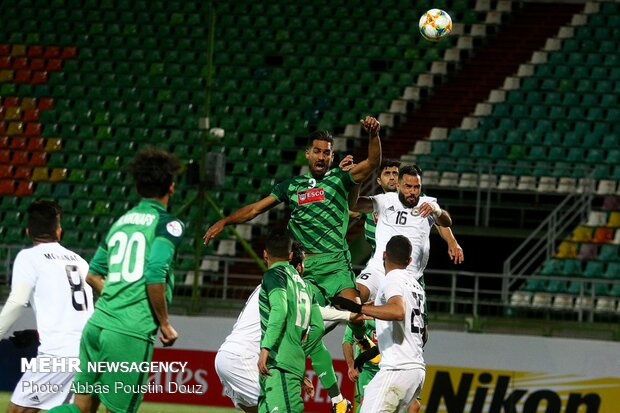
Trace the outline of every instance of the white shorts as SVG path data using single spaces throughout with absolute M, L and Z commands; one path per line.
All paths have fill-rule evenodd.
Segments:
M 11 398 L 12 403 L 19 406 L 44 410 L 48 410 L 56 406 L 72 402 L 73 396 L 71 392 L 71 386 L 75 372 L 53 372 L 47 373 L 26 371 L 20 379 L 17 384 Z
M 377 293 L 379 289 L 380 282 L 385 276 L 385 271 L 382 261 L 381 263 L 376 260 L 372 259 L 368 261 L 367 265 L 360 273 L 356 280 L 356 283 L 363 285 L 370 291 L 369 300 L 374 301 Z
M 259 374 L 257 364 L 259 355 L 257 354 L 242 356 L 225 351 L 218 351 L 215 358 L 215 369 L 224 389 L 224 393 L 231 399 L 236 407 L 245 406 L 250 407 L 258 405 L 258 398 L 260 389 L 259 382 Z
M 421 368 L 406 370 L 387 370 L 381 369 L 370 382 L 366 387 L 362 406 L 360 412 L 363 413 L 387 413 L 406 412 L 408 407 L 416 397 L 420 394 L 425 378 L 425 370 Z

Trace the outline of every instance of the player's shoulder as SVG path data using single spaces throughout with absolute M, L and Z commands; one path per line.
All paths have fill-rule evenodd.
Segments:
M 437 202 L 437 198 L 435 197 L 429 196 L 425 194 L 420 197 L 420 204 L 424 202 Z

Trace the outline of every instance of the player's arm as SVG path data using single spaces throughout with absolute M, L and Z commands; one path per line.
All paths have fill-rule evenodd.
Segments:
M 169 318 L 166 297 L 166 279 L 172 262 L 174 257 L 175 245 L 169 239 L 162 237 L 156 237 L 152 243 L 151 248 L 144 272 L 148 299 L 159 325 L 161 333 L 160 340 L 164 346 L 172 346 L 178 337 L 178 334 L 171 324 Z
M 461 264 L 464 260 L 464 255 L 462 247 L 458 243 L 452 232 L 451 228 L 435 225 L 440 235 L 446 242 L 448 246 L 448 253 L 450 258 L 454 264 Z
M 0 313 L 0 339 L 4 338 L 7 333 L 13 324 L 19 317 L 26 306 L 29 300 L 30 295 L 33 289 L 33 286 L 25 282 L 14 282 L 10 293 L 5 304 Z
M 355 367 L 354 353 L 353 348 L 353 339 L 351 327 L 347 326 L 343 338 L 342 346 L 343 354 L 348 370 L 348 376 L 351 381 L 355 382 L 359 376 L 359 371 Z
M 381 162 L 381 144 L 379 136 L 380 124 L 375 118 L 370 117 L 366 117 L 361 123 L 365 131 L 369 133 L 368 156 L 367 158 L 354 166 L 350 172 L 352 177 L 355 182 L 361 182 L 368 178 L 376 168 L 378 168 Z
M 371 198 L 369 197 L 363 196 L 357 198 L 355 203 L 352 206 L 350 203 L 350 208 L 351 210 L 363 213 L 369 213 L 373 212 L 373 202 Z
M 378 306 L 361 304 L 361 314 L 388 321 L 401 321 L 405 319 L 405 313 L 406 311 L 404 298 L 400 295 L 395 295 L 390 297 L 385 305 Z
M 421 216 L 425 218 L 432 214 L 437 225 L 443 227 L 449 227 L 453 224 L 450 216 L 448 212 L 440 207 L 437 202 L 433 201 L 434 202 L 425 202 L 420 205 L 419 210 Z
M 310 356 L 317 345 L 322 342 L 322 338 L 325 330 L 324 320 L 322 314 L 322 308 L 314 301 L 311 306 L 310 310 L 311 310 L 309 322 L 308 332 L 303 343 L 304 351 L 307 356 Z
M 280 202 L 275 196 L 270 195 L 254 203 L 244 206 L 230 215 L 219 220 L 208 229 L 203 238 L 205 245 L 208 245 L 211 239 L 212 239 L 224 230 L 225 226 L 244 223 L 251 220 L 262 213 L 272 208 Z
M 108 271 L 108 261 L 107 246 L 104 240 L 97 249 L 94 256 L 89 264 L 89 270 L 85 280 L 92 288 L 95 299 L 100 296 L 104 286 L 104 281 Z

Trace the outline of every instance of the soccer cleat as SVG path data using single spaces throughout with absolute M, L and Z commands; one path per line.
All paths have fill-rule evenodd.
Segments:
M 352 412 L 352 404 L 346 399 L 345 399 L 340 402 L 332 405 L 332 413 L 347 413 Z
M 366 353 L 373 356 L 366 360 L 373 364 L 377 364 L 381 361 L 381 356 L 374 342 L 364 335 L 364 339 L 359 340 L 355 338 L 356 345 L 357 344 L 361 351 L 360 356 Z

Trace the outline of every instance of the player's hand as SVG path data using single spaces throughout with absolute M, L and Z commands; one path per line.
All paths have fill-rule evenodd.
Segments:
M 363 321 L 372 320 L 375 318 L 373 317 L 362 314 L 351 312 L 351 314 L 348 321 L 354 323 Z
M 314 398 L 315 394 L 315 390 L 312 381 L 306 376 L 304 379 L 302 386 L 303 391 L 307 394 L 310 399 Z
M 37 346 L 40 344 L 39 339 L 38 331 L 34 329 L 29 329 L 27 330 L 15 331 L 11 337 L 9 337 L 9 341 L 13 343 L 16 348 L 24 348 L 29 347 L 36 344 Z
M 373 117 L 369 116 L 367 116 L 367 117 L 361 120 L 360 121 L 361 124 L 365 131 L 372 137 L 376 137 L 379 135 L 380 125 L 379 121 Z
M 451 260 L 454 264 L 461 264 L 464 260 L 464 255 L 462 247 L 457 243 L 453 243 L 448 245 L 448 253 Z
M 203 237 L 204 245 L 208 245 L 209 242 L 223 231 L 225 226 L 225 222 L 223 220 L 219 220 L 209 228 Z
M 168 347 L 173 346 L 178 337 L 178 334 L 171 324 L 160 325 L 160 330 L 162 334 L 159 338 L 162 343 L 164 347 Z
M 356 302 L 340 296 L 335 296 L 330 299 L 332 305 L 340 309 L 349 311 L 353 313 L 361 313 L 361 309 L 362 305 Z
M 353 367 L 349 367 L 348 370 L 348 375 L 349 379 L 353 382 L 356 382 L 358 378 L 360 373 L 357 369 Z
M 354 167 L 355 165 L 352 155 L 346 155 L 340 162 L 339 164 L 339 168 L 344 171 L 348 171 Z
M 420 215 L 424 218 L 428 217 L 429 215 L 433 214 L 436 216 L 440 216 L 442 212 L 441 208 L 439 206 L 436 202 L 429 202 L 431 203 L 424 202 L 418 207 L 418 211 Z
M 259 372 L 261 375 L 264 380 L 267 376 L 272 376 L 267 366 L 268 357 L 269 353 L 269 350 L 265 348 L 261 348 L 261 353 L 260 351 L 259 359 L 257 364 Z

